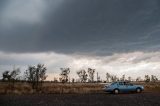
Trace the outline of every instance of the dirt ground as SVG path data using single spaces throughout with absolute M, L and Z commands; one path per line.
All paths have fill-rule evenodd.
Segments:
M 126 94 L 120 94 L 116 95 L 107 93 L 87 94 L 40 94 L 22 95 L 0 95 L 0 106 L 76 106 L 99 106 L 139 106 L 160 106 L 160 93 L 150 92 L 145 92 L 138 94 L 134 93 Z

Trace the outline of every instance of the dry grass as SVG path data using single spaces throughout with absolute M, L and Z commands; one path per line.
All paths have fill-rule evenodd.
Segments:
M 67 93 L 97 93 L 102 92 L 103 85 L 94 83 L 65 83 L 67 84 L 59 83 L 50 83 L 46 82 L 46 84 L 45 82 L 41 88 L 40 89 L 42 90 L 39 90 L 38 93 L 47 93 L 45 94 L 56 93 L 60 94 Z M 38 92 L 36 90 L 33 90 L 31 86 L 27 83 L 22 83 L 18 82 L 14 84 L 14 88 L 11 84 L 4 82 L 0 82 L 0 94 L 30 94 L 37 93 Z
M 103 90 L 102 89 L 103 86 L 99 84 L 93 83 L 86 83 L 88 84 L 82 83 L 66 84 L 56 83 L 58 84 L 51 83 L 53 84 L 45 84 L 42 88 L 42 92 L 47 93 L 97 93 Z
M 33 93 L 33 90 L 29 84 L 25 83 L 19 83 L 19 82 L 14 84 L 14 87 L 12 83 L 2 82 L 0 84 L 0 94 L 29 94 Z
M 160 82 L 158 83 L 145 83 L 144 86 L 146 91 L 151 91 L 160 92 Z
M 16 82 L 13 87 L 12 84 L 10 84 L 6 82 L 0 82 L 0 94 L 20 94 L 18 95 L 25 94 L 42 93 L 48 94 L 53 93 L 61 94 L 68 93 L 84 93 L 82 94 L 87 93 L 101 93 L 103 92 L 102 88 L 104 87 L 104 84 L 90 83 L 68 83 L 64 84 L 60 83 L 55 83 L 45 82 L 41 88 L 41 90 L 37 92 L 37 91 L 32 89 L 32 88 L 28 83 L 24 82 L 25 83 L 20 82 Z M 140 84 L 144 86 L 145 87 L 145 91 L 151 91 L 160 92 L 160 82 L 156 83 L 137 83 L 135 84 Z

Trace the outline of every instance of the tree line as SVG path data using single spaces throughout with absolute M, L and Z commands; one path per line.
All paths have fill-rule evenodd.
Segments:
M 22 79 L 20 73 L 21 73 L 20 68 L 15 68 L 12 70 L 7 70 L 2 73 L 2 81 L 6 81 L 11 82 L 14 84 L 15 81 L 24 81 L 29 82 L 33 89 L 37 89 L 41 88 L 42 84 L 46 79 L 48 76 L 46 75 L 47 69 L 44 65 L 45 64 L 38 64 L 35 66 L 28 66 L 28 67 L 25 71 Z M 76 72 L 76 73 L 79 78 L 77 82 L 74 78 L 70 79 L 69 77 L 70 71 L 71 73 L 70 68 L 60 68 L 61 71 L 59 75 L 59 80 L 56 78 L 55 77 L 53 82 L 63 82 L 61 83 L 73 82 L 71 83 L 78 82 L 84 83 L 88 82 L 91 83 L 98 82 L 102 82 L 101 78 L 100 77 L 98 71 L 97 74 L 97 80 L 95 80 L 95 69 L 90 68 L 86 69 L 88 70 L 82 69 Z M 106 80 L 103 82 L 107 82 L 124 81 L 132 81 L 132 78 L 130 76 L 126 77 L 126 75 L 122 75 L 121 77 L 117 77 L 116 75 L 113 75 L 107 72 L 106 75 Z M 158 79 L 155 75 L 148 76 L 150 75 L 145 75 L 143 80 L 141 77 L 137 77 L 135 81 L 155 82 L 159 80 Z

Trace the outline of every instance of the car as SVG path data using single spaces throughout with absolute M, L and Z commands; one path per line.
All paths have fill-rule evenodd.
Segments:
M 145 88 L 141 85 L 135 85 L 129 82 L 125 81 L 117 81 L 119 82 L 114 82 L 108 85 L 105 85 L 104 90 L 106 92 L 114 93 L 115 94 L 127 92 L 134 92 L 141 93 L 144 89 Z

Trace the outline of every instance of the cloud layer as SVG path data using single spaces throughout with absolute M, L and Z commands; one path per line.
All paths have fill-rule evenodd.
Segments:
M 1 51 L 10 52 L 43 52 L 52 51 L 60 53 L 71 53 L 75 52 L 92 53 L 100 55 L 110 55 L 116 52 L 120 52 L 143 51 L 157 51 L 160 49 L 159 42 L 159 33 L 160 15 L 159 10 L 160 4 L 159 0 L 141 0 L 137 1 L 133 0 L 120 0 L 122 1 L 114 0 L 103 0 L 99 1 L 95 0 L 83 0 L 79 1 L 71 0 L 31 0 L 17 0 L 13 1 L 9 0 L 2 1 L 1 0 L 1 5 L 3 4 L 0 10 L 1 17 L 0 20 L 0 47 Z
M 13 0 L 0 0 L 0 67 L 1 71 L 12 68 L 11 64 L 21 67 L 23 71 L 28 65 L 33 65 L 39 63 L 44 63 L 48 67 L 48 71 L 51 76 L 49 79 L 52 79 L 52 75 L 53 73 L 57 75 L 60 67 L 70 67 L 73 71 L 73 76 L 77 77 L 74 73 L 81 68 L 86 68 L 90 67 L 94 68 L 105 78 L 104 73 L 109 72 L 121 76 L 122 74 L 126 74 L 135 77 L 147 74 L 160 74 L 158 70 L 160 65 L 159 61 L 160 59 L 160 20 L 160 0 Z

